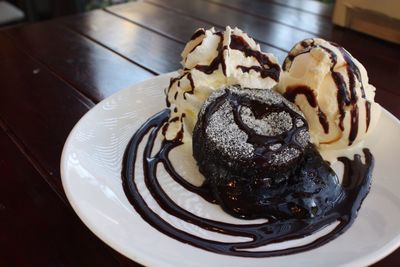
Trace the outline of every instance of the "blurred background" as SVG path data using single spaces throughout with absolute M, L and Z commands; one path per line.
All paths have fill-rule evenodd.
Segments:
M 400 44 L 400 0 L 315 0 L 329 5 L 332 12 L 332 22 L 336 25 L 362 32 L 382 39 Z M 142 0 L 0 0 L 0 28 L 27 22 L 35 22 L 89 11 L 100 8 L 105 8 L 107 6 Z M 285 3 L 285 1 L 277 1 L 277 4 Z M 286 0 L 289 1 L 297 1 L 295 0 Z
M 99 8 L 103 8 L 112 5 L 134 1 L 136 0 L 10 0 L 4 1 L 0 0 L 0 27 L 24 22 L 31 22 L 44 20 L 67 15 L 75 14 Z

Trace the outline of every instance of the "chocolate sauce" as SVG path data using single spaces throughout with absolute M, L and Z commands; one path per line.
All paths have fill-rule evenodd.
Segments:
M 209 65 L 196 65 L 195 68 L 196 69 L 203 72 L 207 74 L 211 74 L 212 73 L 219 68 L 219 65 L 221 65 L 222 69 L 224 75 L 226 75 L 226 67 L 223 53 L 226 48 L 227 50 L 227 46 L 223 46 L 223 33 L 221 32 L 217 32 L 213 34 L 220 36 L 220 41 L 217 47 L 217 55 Z
M 312 89 L 307 86 L 301 85 L 302 86 L 287 87 L 285 92 L 284 95 L 285 98 L 294 103 L 297 96 L 297 95 L 301 94 L 305 96 L 310 106 L 314 108 L 317 107 L 317 102 L 316 98 Z
M 368 101 L 365 102 L 366 116 L 366 131 L 367 133 L 370 124 L 371 114 L 371 103 Z
M 301 85 L 301 86 L 286 87 L 286 92 L 284 93 L 284 97 L 290 101 L 294 103 L 297 95 L 301 94 L 305 96 L 308 102 L 311 107 L 316 108 L 318 105 L 318 111 L 317 113 L 319 121 L 324 130 L 324 131 L 327 135 L 329 132 L 329 123 L 326 116 L 320 108 L 317 103 L 317 102 L 316 98 L 312 89 L 307 86 Z
M 277 81 L 279 80 L 280 70 L 280 66 L 277 64 L 272 62 L 267 55 L 264 54 L 259 51 L 252 49 L 249 44 L 245 41 L 243 37 L 235 35 L 231 35 L 231 42 L 229 46 L 231 49 L 238 50 L 244 53 L 246 57 L 253 57 L 259 62 L 260 66 L 253 66 L 249 67 L 243 66 L 236 66 L 244 72 L 248 72 L 252 70 L 259 72 L 262 78 L 266 78 L 269 77 Z M 223 32 L 217 32 L 213 34 L 220 36 L 220 41 L 217 47 L 217 55 L 209 65 L 196 65 L 195 68 L 196 69 L 203 72 L 207 74 L 211 74 L 221 66 L 224 75 L 226 75 L 226 66 L 224 58 L 224 52 L 228 47 L 223 45 Z
M 189 72 L 185 74 L 187 79 L 189 80 L 191 89 L 192 90 L 183 92 L 184 99 L 186 99 L 186 94 L 193 94 L 194 92 L 195 87 L 194 82 L 192 76 L 193 75 Z
M 265 78 L 270 77 L 274 79 L 274 80 L 279 78 L 276 78 L 276 70 L 274 69 L 268 69 L 262 68 L 259 66 L 254 66 L 248 67 L 240 65 L 236 67 L 242 70 L 242 72 L 250 72 L 250 70 L 254 70 L 255 72 L 259 72 L 262 78 Z
M 202 41 L 200 42 L 193 47 L 189 52 L 189 54 L 193 52 L 196 48 L 202 44 Z
M 260 66 L 258 67 L 253 67 L 247 68 L 249 67 L 237 66 L 243 70 L 241 71 L 247 70 L 247 73 L 251 69 L 260 72 L 263 78 L 269 77 L 277 81 L 279 80 L 280 72 L 280 67 L 278 64 L 271 62 L 268 56 L 259 51 L 252 49 L 249 44 L 245 41 L 243 37 L 235 35 L 232 35 L 231 38 L 230 49 L 238 50 L 244 53 L 246 57 L 253 57 L 259 62 Z
M 347 71 L 353 82 L 350 86 L 350 91 L 354 93 L 351 94 L 355 96 L 354 97 L 353 99 L 357 100 L 356 97 L 355 88 L 354 75 L 361 84 L 361 90 L 362 98 L 366 98 L 365 91 L 362 81 L 362 77 L 359 69 L 353 60 L 350 54 L 342 47 L 332 42 L 331 43 L 332 45 L 337 47 L 343 56 L 343 57 L 347 64 Z
M 196 31 L 191 38 L 190 41 L 192 41 L 203 35 L 205 35 L 205 31 L 204 29 L 200 29 Z M 189 54 L 195 50 L 196 48 L 202 44 L 202 41 L 200 42 L 193 47 L 189 52 Z
M 196 31 L 192 36 L 190 40 L 194 40 L 203 35 L 205 35 L 205 31 L 204 29 L 200 29 Z
M 346 69 L 349 80 L 349 85 L 347 86 L 342 74 L 334 70 L 337 64 L 337 55 L 330 49 L 324 46 L 317 44 L 312 39 L 308 39 L 301 42 L 300 44 L 303 48 L 303 50 L 296 54 L 289 54 L 284 62 L 283 69 L 286 70 L 297 56 L 305 53 L 309 53 L 313 48 L 320 48 L 324 50 L 329 54 L 331 61 L 331 68 L 330 66 L 331 75 L 337 88 L 337 98 L 339 113 L 339 128 L 344 132 L 344 124 L 343 126 L 346 111 L 345 106 L 352 105 L 350 113 L 351 119 L 351 127 L 349 135 L 349 146 L 356 138 L 358 133 L 359 123 L 357 102 L 358 98 L 356 90 L 356 78 L 360 83 L 361 97 L 366 98 L 364 86 L 363 86 L 361 73 L 351 56 L 344 48 L 332 42 L 329 43 L 338 49 L 343 57 L 343 58 L 346 63 Z M 366 120 L 367 125 L 366 130 L 368 130 L 370 119 L 370 103 L 365 103 L 366 113 Z M 323 119 L 320 119 L 321 125 L 323 126 L 325 133 L 329 133 L 329 128 L 326 128 L 326 124 Z
M 351 117 L 350 118 L 351 121 L 350 122 L 351 128 L 350 126 L 349 141 L 349 146 L 352 145 L 352 144 L 356 138 L 358 133 L 359 116 L 358 112 L 359 113 L 357 105 L 353 105 L 353 106 L 350 112 Z
M 369 192 L 372 171 L 374 163 L 373 157 L 367 148 L 363 150 L 365 157 L 365 164 L 363 164 L 359 155 L 355 156 L 353 160 L 346 158 L 338 158 L 345 165 L 342 185 L 343 193 L 331 211 L 323 216 L 307 219 L 298 219 L 294 218 L 282 220 L 278 219 L 269 221 L 265 223 L 240 225 L 225 223 L 199 217 L 183 209 L 174 203 L 162 188 L 157 179 L 157 165 L 162 163 L 175 181 L 187 189 L 200 195 L 208 201 L 215 202 L 206 183 L 199 187 L 192 185 L 176 173 L 168 157 L 170 150 L 182 144 L 180 141 L 163 141 L 160 150 L 153 156 L 152 150 L 159 131 L 168 120 L 170 111 L 166 109 L 152 116 L 134 135 L 128 145 L 124 155 L 122 175 L 123 188 L 130 202 L 141 217 L 148 223 L 161 232 L 177 240 L 211 252 L 234 256 L 251 257 L 267 257 L 297 253 L 318 247 L 332 240 L 348 229 L 354 221 L 363 200 Z M 251 241 L 239 242 L 222 242 L 205 239 L 185 232 L 174 227 L 149 208 L 138 189 L 135 182 L 135 164 L 137 160 L 138 147 L 142 141 L 146 144 L 143 153 L 143 170 L 145 184 L 152 196 L 164 211 L 190 224 L 196 225 L 206 230 L 233 236 L 251 237 Z M 340 222 L 331 232 L 307 244 L 301 246 L 270 251 L 251 251 L 245 250 L 273 243 L 296 239 L 309 235 L 336 221 Z M 148 139 L 144 141 L 144 137 L 150 132 Z M 312 154 L 309 161 L 313 162 Z M 310 169 L 309 172 L 316 171 Z
M 315 149 L 309 142 L 307 123 L 302 115 L 298 113 L 293 105 L 276 92 L 257 89 L 239 89 L 233 86 L 224 90 L 224 94 L 205 104 L 198 116 L 198 120 L 192 134 L 193 156 L 196 160 L 200 171 L 206 179 L 217 202 L 226 212 L 236 217 L 247 219 L 265 218 L 271 220 L 283 220 L 293 218 L 310 218 L 316 216 L 321 216 L 330 209 L 340 193 L 340 187 L 336 175 L 317 153 Z M 264 121 L 267 125 L 276 121 L 282 122 L 282 118 L 275 114 L 287 114 L 292 122 L 285 122 L 285 131 L 269 131 L 268 136 L 256 131 L 250 123 L 270 117 Z M 239 144 L 244 143 L 237 132 L 231 130 L 225 131 L 224 121 L 237 126 L 247 137 L 245 142 L 247 146 L 229 145 L 235 142 Z M 240 112 L 247 109 L 253 114 L 252 118 L 247 118 L 248 125 L 243 119 Z M 250 145 L 253 149 L 254 153 L 241 157 Z M 221 115 L 217 120 L 214 115 L 222 113 L 231 113 L 230 119 Z M 225 137 L 213 138 L 213 131 Z M 308 174 L 308 170 L 317 170 L 312 172 L 313 176 Z M 275 98 L 273 102 L 263 100 Z M 278 116 L 275 120 L 269 116 Z
M 324 130 L 324 133 L 328 134 L 329 132 L 329 123 L 325 114 L 325 112 L 324 114 L 318 106 L 318 110 L 317 114 L 319 119 L 319 121 Z
M 195 87 L 194 82 L 192 76 L 192 74 L 190 73 L 188 73 L 187 78 L 189 80 L 191 88 L 191 91 L 187 92 L 188 93 L 193 94 L 193 91 Z

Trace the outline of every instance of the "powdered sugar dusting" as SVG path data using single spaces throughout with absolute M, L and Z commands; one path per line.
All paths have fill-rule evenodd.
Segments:
M 257 134 L 267 136 L 275 136 L 281 134 L 286 131 L 290 130 L 293 126 L 292 121 L 290 114 L 284 111 L 280 112 L 274 112 L 269 114 L 261 119 L 256 119 L 251 109 L 247 107 L 243 107 L 240 112 L 243 121 L 246 125 L 254 130 Z
M 232 108 L 228 102 L 225 102 L 210 118 L 206 131 L 207 137 L 208 135 L 210 141 L 214 143 L 217 148 L 230 157 L 235 159 L 242 158 L 250 158 L 254 152 L 254 148 L 251 144 L 247 143 L 248 135 L 243 131 L 235 124 L 233 115 Z
M 243 89 L 238 86 L 229 86 L 223 90 L 219 90 L 213 93 L 205 102 L 200 111 L 199 117 L 202 117 L 210 105 L 217 101 L 218 105 L 214 106 L 213 112 L 205 123 L 205 133 L 208 139 L 217 150 L 231 159 L 236 160 L 251 160 L 255 155 L 256 148 L 264 146 L 267 150 L 268 155 L 268 163 L 272 166 L 278 166 L 289 162 L 301 156 L 302 151 L 309 143 L 309 134 L 302 113 L 293 104 L 289 102 L 276 92 L 269 90 L 251 89 L 245 88 Z M 279 138 L 273 144 L 255 143 L 249 140 L 249 135 L 253 135 L 244 128 L 244 124 L 249 129 L 253 130 L 256 135 L 273 138 L 290 131 L 295 131 L 290 143 Z M 252 106 L 239 105 L 238 114 L 242 122 L 242 126 L 238 125 L 233 110 L 236 106 L 235 101 L 240 101 L 237 97 L 254 101 L 266 104 L 266 110 L 256 117 Z M 300 116 L 292 115 L 297 113 Z M 290 112 L 296 112 L 291 115 Z

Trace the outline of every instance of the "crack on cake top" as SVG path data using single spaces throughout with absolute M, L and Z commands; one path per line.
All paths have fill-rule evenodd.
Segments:
M 303 150 L 309 143 L 309 135 L 306 122 L 303 115 L 295 105 L 288 101 L 279 94 L 271 90 L 242 88 L 239 86 L 228 86 L 227 88 L 215 91 L 210 96 L 205 102 L 200 111 L 199 118 L 202 117 L 211 103 L 221 101 L 219 106 L 215 109 L 209 115 L 208 121 L 203 125 L 205 128 L 205 133 L 212 145 L 224 155 L 234 160 L 252 160 L 256 155 L 256 149 L 264 146 L 269 156 L 265 158 L 270 166 L 278 166 L 289 162 L 301 156 Z M 272 143 L 255 143 L 248 138 L 253 134 L 244 128 L 243 124 L 256 134 L 264 138 L 280 136 L 293 129 L 295 131 L 290 143 L 283 140 Z M 266 104 L 266 111 L 261 117 L 255 113 L 251 106 L 243 105 L 239 104 L 238 115 L 234 115 L 234 102 L 241 98 L 254 101 L 258 103 Z M 238 123 L 236 116 L 240 117 L 242 127 Z M 268 107 L 272 107 L 270 111 Z
M 240 110 L 240 114 L 243 121 L 248 127 L 254 130 L 257 134 L 265 136 L 274 136 L 279 135 L 289 130 L 293 127 L 292 119 L 289 113 L 285 111 L 277 112 L 273 112 L 265 116 L 260 119 L 257 119 L 252 111 L 249 107 L 244 106 Z

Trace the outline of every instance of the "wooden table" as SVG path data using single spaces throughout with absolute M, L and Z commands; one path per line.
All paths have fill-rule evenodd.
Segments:
M 70 131 L 76 122 L 99 101 L 124 88 L 157 75 L 178 69 L 182 49 L 194 30 L 199 27 L 222 27 L 226 25 L 237 26 L 247 32 L 259 42 L 263 50 L 274 53 L 282 61 L 295 42 L 311 36 L 318 36 L 332 40 L 344 46 L 363 63 L 369 72 L 370 81 L 377 87 L 376 100 L 396 116 L 400 117 L 400 47 L 352 31 L 334 27 L 330 21 L 332 8 L 311 0 L 256 0 L 252 1 L 238 0 L 223 1 L 219 0 L 149 0 L 112 7 L 84 14 L 55 20 L 0 30 L 0 266 L 138 266 L 111 249 L 87 229 L 68 204 L 61 184 L 59 166 L 62 147 Z M 400 249 L 374 266 L 393 266 L 400 261 Z

